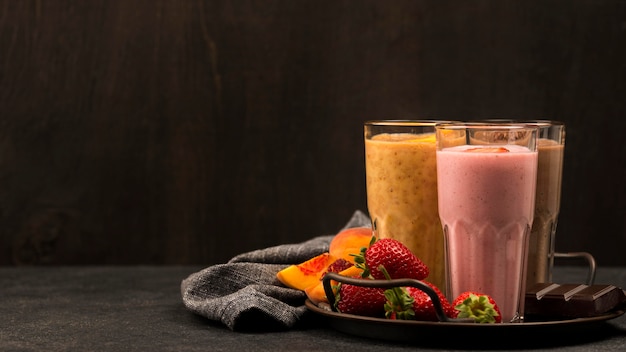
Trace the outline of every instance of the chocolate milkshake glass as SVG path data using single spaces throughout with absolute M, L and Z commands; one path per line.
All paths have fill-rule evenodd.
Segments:
M 448 298 L 453 299 L 465 291 L 472 291 L 490 295 L 496 302 L 502 314 L 502 323 L 523 322 L 524 299 L 529 240 L 534 213 L 538 155 L 537 150 L 537 127 L 504 123 L 452 123 L 436 125 L 438 198 L 439 212 L 444 232 L 446 254 Z
M 366 122 L 364 127 L 366 184 L 368 210 L 376 233 L 379 238 L 395 238 L 404 244 L 429 267 L 429 276 L 425 279 L 445 291 L 444 239 L 438 211 L 435 134 L 435 123 L 446 121 L 427 120 L 381 120 Z
M 586 260 L 589 268 L 588 284 L 592 284 L 595 273 L 595 260 L 592 255 L 586 252 L 569 252 L 565 253 L 555 252 L 555 238 L 560 207 L 562 175 L 565 143 L 565 125 L 562 121 L 548 120 L 501 120 L 496 119 L 485 121 L 504 123 L 517 123 L 533 125 L 538 128 L 538 139 L 537 143 L 538 159 L 537 180 L 534 219 L 530 237 L 527 274 L 527 289 L 538 283 L 552 282 L 552 274 L 555 257 L 572 258 L 580 258 Z
M 551 274 L 554 263 L 555 237 L 560 204 L 563 161 L 565 141 L 565 126 L 562 122 L 554 121 L 537 121 L 523 121 L 535 125 L 539 128 L 538 149 L 538 164 L 534 220 L 531 232 L 530 239 L 527 275 L 527 288 L 537 283 L 551 282 Z

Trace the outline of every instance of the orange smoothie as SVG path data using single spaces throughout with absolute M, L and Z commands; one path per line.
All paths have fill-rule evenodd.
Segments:
M 374 224 L 377 235 L 381 238 L 395 238 L 404 244 L 429 267 L 430 273 L 426 280 L 434 284 L 445 293 L 444 236 L 438 212 L 438 205 L 435 134 L 383 133 L 365 139 L 367 198 L 369 214 Z

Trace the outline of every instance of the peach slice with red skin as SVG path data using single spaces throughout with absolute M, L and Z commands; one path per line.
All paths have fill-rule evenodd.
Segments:
M 342 259 L 354 265 L 354 258 L 353 254 L 359 254 L 362 247 L 368 246 L 372 236 L 372 228 L 358 227 L 356 228 L 349 228 L 341 231 L 333 237 L 329 245 L 329 251 L 321 254 L 297 265 L 291 265 L 277 273 L 277 279 L 288 287 L 305 291 L 306 288 L 319 284 L 323 274 L 327 272 L 330 266 L 337 260 Z
M 277 279 L 288 287 L 300 290 L 303 290 L 310 286 L 314 285 L 319 282 L 322 275 L 326 270 L 327 267 L 332 264 L 335 260 L 327 251 L 306 261 L 297 265 L 291 265 L 277 273 Z

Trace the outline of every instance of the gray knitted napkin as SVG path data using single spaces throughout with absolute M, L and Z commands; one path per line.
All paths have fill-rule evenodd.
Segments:
M 307 309 L 304 303 L 306 296 L 302 291 L 288 288 L 277 280 L 275 273 L 292 264 L 298 264 L 328 250 L 333 235 L 315 237 L 299 244 L 285 244 L 240 254 L 223 264 L 214 265 L 192 274 L 181 282 L 182 301 L 187 309 L 208 319 L 221 322 L 233 331 L 257 331 L 290 329 L 303 322 Z M 371 225 L 370 218 L 358 209 L 342 229 Z

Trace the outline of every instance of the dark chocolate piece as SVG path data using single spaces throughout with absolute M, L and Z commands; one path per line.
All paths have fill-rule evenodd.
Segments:
M 594 285 L 572 284 L 539 283 L 527 290 L 525 300 L 525 315 L 531 315 L 551 317 L 582 318 L 597 316 L 602 315 L 615 309 L 622 309 L 626 304 L 626 294 L 621 288 L 611 285 L 598 284 Z

